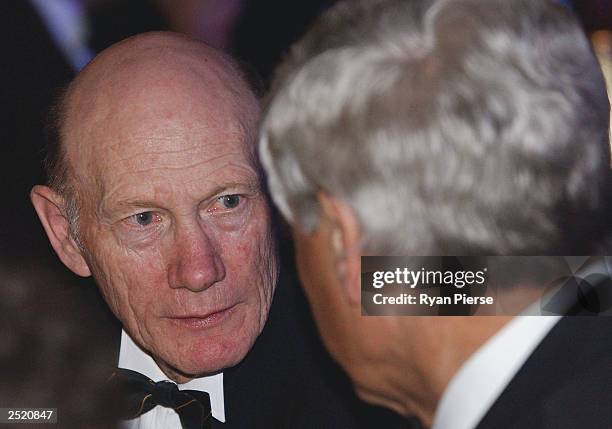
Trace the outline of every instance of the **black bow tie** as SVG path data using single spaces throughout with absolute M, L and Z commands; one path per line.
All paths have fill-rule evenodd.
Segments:
M 208 393 L 194 390 L 179 390 L 176 384 L 168 381 L 155 382 L 140 373 L 130 370 L 119 368 L 114 372 L 109 381 L 122 400 L 120 417 L 127 420 L 136 418 L 152 409 L 158 405 L 174 409 L 179 416 L 183 429 L 210 429 L 212 425 L 210 399 Z

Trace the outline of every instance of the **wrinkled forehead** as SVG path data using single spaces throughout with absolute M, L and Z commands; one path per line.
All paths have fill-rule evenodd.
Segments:
M 196 55 L 192 52 L 170 52 L 158 49 L 151 49 L 133 56 L 125 56 L 88 72 L 71 91 L 64 132 L 67 155 L 76 178 L 84 186 L 102 185 L 112 176 L 114 167 L 130 168 L 130 162 L 136 168 L 147 168 L 146 163 L 177 160 L 179 164 L 183 158 L 195 157 L 203 160 L 233 155 L 239 162 L 252 162 L 253 146 L 258 113 L 257 101 L 239 76 L 219 55 Z

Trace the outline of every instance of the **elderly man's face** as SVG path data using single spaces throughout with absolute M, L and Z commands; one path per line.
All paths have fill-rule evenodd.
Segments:
M 137 343 L 152 354 L 165 372 L 183 377 L 212 372 L 239 363 L 253 344 L 266 320 L 274 288 L 275 268 L 267 202 L 260 188 L 259 178 L 251 156 L 247 130 L 256 116 L 256 104 L 250 94 L 246 94 L 243 107 L 214 73 L 175 70 L 159 75 L 153 70 L 135 72 L 135 79 L 127 85 L 115 81 L 115 89 L 87 104 L 86 98 L 74 101 L 73 117 L 65 124 L 70 157 L 78 178 L 81 207 L 79 226 L 85 259 L 105 298 L 128 332 Z M 74 141 L 87 141 L 86 149 L 74 152 Z M 82 120 L 78 110 L 83 102 Z

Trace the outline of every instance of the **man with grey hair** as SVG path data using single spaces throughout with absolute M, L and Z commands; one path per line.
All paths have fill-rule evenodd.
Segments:
M 57 110 L 55 138 L 50 140 L 48 185 L 34 186 L 30 196 L 52 245 L 62 262 L 77 275 L 94 277 L 108 305 L 123 325 L 115 370 L 110 381 L 126 398 L 124 416 L 128 428 L 233 428 L 360 427 L 361 407 L 335 382 L 339 378 L 315 365 L 321 356 L 313 346 L 297 297 L 286 278 L 277 285 L 278 269 L 268 202 L 260 182 L 261 174 L 254 151 L 260 105 L 234 63 L 228 56 L 186 36 L 170 33 L 148 33 L 122 41 L 99 54 L 68 87 Z
M 594 253 L 608 229 L 610 159 L 608 141 L 609 107 L 601 72 L 578 22 L 567 9 L 546 0 L 371 0 L 341 3 L 323 17 L 293 49 L 277 75 L 261 130 L 260 153 L 274 201 L 293 228 L 299 272 L 327 348 L 351 376 L 359 396 L 407 415 L 414 414 L 434 429 L 612 427 L 612 338 L 611 320 L 549 317 L 363 317 L 360 312 L 360 255 L 580 255 Z

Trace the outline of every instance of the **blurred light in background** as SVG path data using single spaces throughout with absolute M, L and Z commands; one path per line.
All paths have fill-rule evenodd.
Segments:
M 606 81 L 608 89 L 608 93 L 612 100 L 612 31 L 602 30 L 594 32 L 591 36 L 591 38 L 595 52 L 600 62 Z
M 612 31 L 604 30 L 599 30 L 592 33 L 591 38 L 594 50 L 600 62 L 606 82 L 608 92 L 608 96 L 612 105 Z M 611 152 L 612 150 L 612 111 L 611 114 L 611 126 L 610 130 L 611 146 Z
M 572 8 L 572 4 L 571 0 L 557 0 L 557 3 L 561 4 L 568 7 Z

